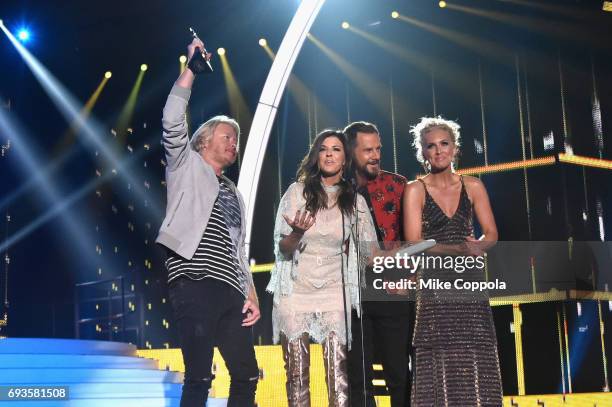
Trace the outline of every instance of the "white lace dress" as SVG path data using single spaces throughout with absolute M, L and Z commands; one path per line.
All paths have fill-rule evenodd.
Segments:
M 357 229 L 360 241 L 376 241 L 374 226 L 364 198 L 358 194 L 357 201 L 358 216 L 344 216 L 344 228 L 342 227 L 343 217 L 339 208 L 335 203 L 338 190 L 337 186 L 325 187 L 331 207 L 320 211 L 316 215 L 316 222 L 304 235 L 291 259 L 286 257 L 280 252 L 278 245 L 283 236 L 291 233 L 291 229 L 284 219 L 283 214 L 292 220 L 297 210 L 304 211 L 303 183 L 294 183 L 288 189 L 281 201 L 277 215 L 274 234 L 276 260 L 267 290 L 274 293 L 273 314 L 274 339 L 277 343 L 282 332 L 289 340 L 296 339 L 306 332 L 316 342 L 322 342 L 330 332 L 335 332 L 345 345 L 345 328 L 347 320 L 350 338 L 350 308 L 359 309 L 358 270 L 363 271 L 367 249 L 360 253 L 361 261 L 357 261 L 355 246 L 355 236 Z M 345 321 L 342 286 L 342 264 L 343 260 L 345 287 L 346 309 L 349 313 Z M 349 241 L 348 256 L 342 254 L 347 247 L 342 242 Z

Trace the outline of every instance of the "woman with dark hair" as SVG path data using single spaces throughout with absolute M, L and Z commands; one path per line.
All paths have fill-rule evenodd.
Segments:
M 413 342 L 415 361 L 413 368 L 412 406 L 502 406 L 502 390 L 496 338 L 487 292 L 470 292 L 457 289 L 447 290 L 424 289 L 417 291 L 416 314 Z M 404 227 L 405 239 L 412 242 L 427 239 L 436 239 L 437 245 L 428 252 L 432 255 L 449 256 L 482 256 L 485 249 L 496 242 L 498 233 L 486 190 L 482 182 L 477 178 L 455 174 L 454 163 L 459 151 L 460 141 L 459 124 L 437 117 L 423 119 L 412 130 L 417 157 L 427 172 L 426 176 L 408 184 L 404 191 Z M 459 276 L 454 269 L 422 269 L 417 273 L 420 280 L 436 279 L 443 282 L 458 280 L 484 281 L 483 269 L 464 270 Z M 483 233 L 479 240 L 474 237 L 473 218 L 475 214 Z
M 357 232 L 362 241 L 376 241 L 375 231 L 364 197 L 355 193 L 351 184 L 343 176 L 349 163 L 350 156 L 347 152 L 345 135 L 339 131 L 327 130 L 317 135 L 308 153 L 302 161 L 297 173 L 297 181 L 290 186 L 282 198 L 277 213 L 274 236 L 276 261 L 267 290 L 274 294 L 273 311 L 274 342 L 281 342 L 287 377 L 286 387 L 289 406 L 310 406 L 309 377 L 309 339 L 322 344 L 328 396 L 330 406 L 348 406 L 348 386 L 346 365 L 347 341 L 350 336 L 350 308 L 359 309 L 359 270 L 364 261 L 358 261 L 354 236 Z

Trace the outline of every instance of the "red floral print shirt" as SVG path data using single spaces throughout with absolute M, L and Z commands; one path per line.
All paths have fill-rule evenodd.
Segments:
M 371 214 L 378 230 L 379 238 L 386 242 L 403 240 L 402 215 L 402 196 L 407 180 L 404 176 L 397 174 L 381 170 L 376 178 L 367 183 L 367 191 L 369 195 Z

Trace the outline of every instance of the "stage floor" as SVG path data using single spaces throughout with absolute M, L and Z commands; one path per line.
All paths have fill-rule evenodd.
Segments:
M 257 391 L 257 401 L 260 406 L 270 406 L 279 407 L 287 405 L 285 387 L 285 373 L 283 365 L 281 346 L 255 346 L 256 355 L 260 369 L 261 378 Z M 586 393 L 515 396 L 504 396 L 504 407 L 554 407 L 558 406 L 569 407 L 601 407 L 605 406 L 612 407 L 612 393 Z M 322 352 L 321 345 L 312 344 L 311 349 L 311 405 L 316 406 L 327 406 L 327 399 Z M 160 369 L 183 372 L 184 368 L 180 349 L 155 349 L 151 350 L 137 350 L 138 355 L 147 358 L 158 360 Z M 229 376 L 223 360 L 216 348 L 213 361 L 216 378 L 213 382 L 211 390 L 211 397 L 218 399 L 228 398 L 229 382 Z M 379 407 L 389 407 L 389 397 L 380 395 L 377 399 Z M 384 386 L 384 381 L 378 381 L 376 385 Z

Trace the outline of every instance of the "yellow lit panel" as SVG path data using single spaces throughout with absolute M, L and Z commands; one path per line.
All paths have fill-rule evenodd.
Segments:
M 474 175 L 509 171 L 535 167 L 551 165 L 555 164 L 557 158 L 554 156 L 546 156 L 546 157 L 495 164 L 484 166 L 466 168 L 458 170 L 457 173 L 464 175 Z M 580 156 L 562 153 L 558 155 L 558 161 L 564 163 L 603 169 L 612 170 L 612 160 L 608 160 L 590 157 Z
M 513 320 L 514 324 L 515 344 L 516 361 L 517 375 L 517 386 L 519 395 L 525 395 L 525 387 L 524 364 L 523 352 L 522 337 L 522 314 L 518 304 L 513 304 Z
M 547 292 L 543 292 L 539 293 L 508 296 L 491 297 L 489 301 L 490 301 L 491 306 L 512 305 L 526 303 L 531 303 L 553 301 L 561 301 L 569 299 L 567 291 L 560 291 L 553 288 Z
M 561 162 L 597 168 L 612 170 L 612 160 L 608 160 L 596 158 L 582 156 L 572 155 L 561 153 L 559 156 L 559 161 Z
M 287 407 L 285 384 L 286 378 L 285 374 L 281 346 L 255 346 L 256 355 L 262 376 L 258 384 L 256 399 L 259 406 Z M 580 407 L 605 406 L 612 405 L 612 393 L 581 393 L 577 394 L 531 395 L 527 396 L 505 396 L 503 403 L 503 407 L 538 407 L 544 403 L 548 407 L 562 407 L 571 406 Z M 322 350 L 320 345 L 311 345 L 311 406 L 327 406 L 327 400 L 324 369 L 323 365 Z M 160 369 L 173 371 L 184 372 L 184 365 L 180 349 L 146 349 L 137 351 L 138 356 L 156 360 Z M 219 352 L 215 349 L 213 360 L 216 370 L 216 376 L 211 389 L 211 397 L 220 398 L 227 398 L 229 390 L 229 375 Z M 390 407 L 389 396 L 376 396 L 377 407 Z
M 255 265 L 250 267 L 252 273 L 263 272 L 267 272 L 271 271 L 272 267 L 273 267 L 274 263 L 265 263 L 267 264 L 263 264 Z
M 527 160 L 522 160 L 511 162 L 481 166 L 461 169 L 456 172 L 463 175 L 474 175 L 491 173 L 509 171 L 542 166 L 553 165 L 555 162 L 555 156 L 548 156 L 539 158 Z

